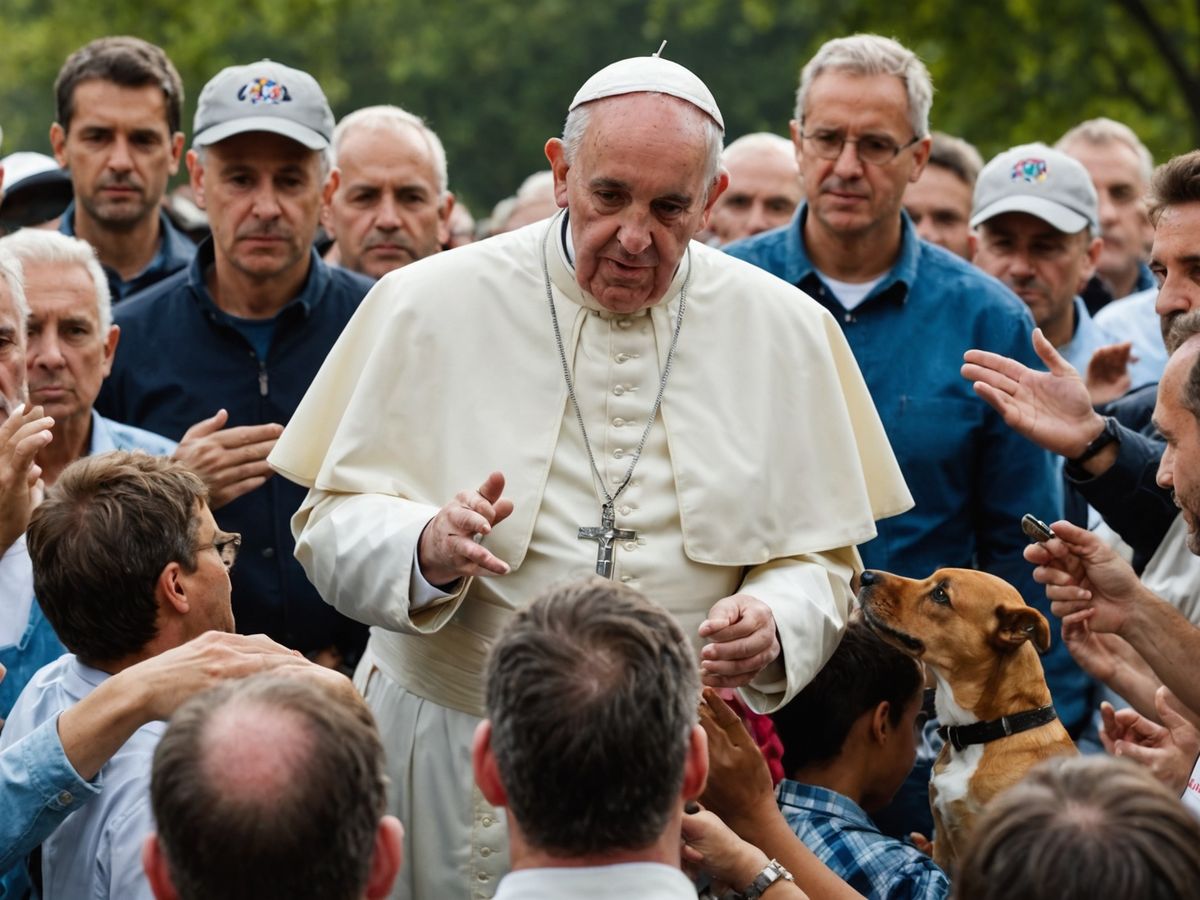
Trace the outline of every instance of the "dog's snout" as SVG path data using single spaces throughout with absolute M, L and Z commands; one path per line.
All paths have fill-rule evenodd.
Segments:
M 867 586 L 879 583 L 880 579 L 879 574 L 871 570 L 864 570 L 860 576 L 860 584 L 863 586 Z

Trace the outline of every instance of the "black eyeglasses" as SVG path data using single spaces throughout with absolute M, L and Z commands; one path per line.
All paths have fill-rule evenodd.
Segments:
M 217 534 L 212 542 L 197 547 L 196 552 L 214 548 L 227 570 L 232 569 L 242 542 L 241 535 L 237 533 Z
M 887 135 L 868 135 L 855 139 L 847 138 L 842 130 L 821 129 L 801 136 L 810 145 L 818 157 L 832 160 L 840 157 L 845 144 L 850 143 L 855 145 L 858 158 L 861 162 L 879 166 L 887 165 L 898 156 L 900 152 L 913 146 L 921 139 L 916 135 L 908 142 L 901 145 Z

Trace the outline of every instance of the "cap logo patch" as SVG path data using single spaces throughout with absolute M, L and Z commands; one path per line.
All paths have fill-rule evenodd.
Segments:
M 249 100 L 252 105 L 260 103 L 271 105 L 292 101 L 287 87 L 267 77 L 261 77 L 242 86 L 237 93 L 237 99 L 241 101 Z
M 1048 173 L 1048 167 L 1045 160 L 1037 158 L 1028 158 L 1016 162 L 1013 166 L 1011 174 L 1011 180 L 1016 181 L 1020 180 L 1029 183 L 1036 183 L 1045 181 Z

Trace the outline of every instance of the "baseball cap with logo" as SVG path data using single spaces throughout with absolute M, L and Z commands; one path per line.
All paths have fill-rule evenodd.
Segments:
M 1094 233 L 1099 228 L 1097 194 L 1087 170 L 1078 161 L 1041 143 L 1014 147 L 997 155 L 981 171 L 976 183 L 970 226 L 974 227 L 1003 213 L 1020 212 L 1040 218 L 1061 232 L 1075 234 L 1090 226 Z
M 200 93 L 193 129 L 193 146 L 204 147 L 245 132 L 264 131 L 278 134 L 298 142 L 311 150 L 322 150 L 329 146 L 334 128 L 334 117 L 322 89 L 313 77 L 306 73 L 267 59 L 247 65 L 226 67 L 209 81 Z

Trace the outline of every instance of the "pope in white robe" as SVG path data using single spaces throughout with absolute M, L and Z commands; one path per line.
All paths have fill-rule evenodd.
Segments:
M 692 73 L 662 59 L 617 62 L 589 80 L 571 106 L 586 110 L 575 146 L 553 138 L 547 146 L 562 212 L 554 219 L 414 263 L 388 275 L 371 292 L 331 353 L 269 459 L 277 471 L 311 489 L 293 522 L 298 557 L 323 597 L 343 613 L 374 626 L 356 681 L 376 715 L 388 750 L 394 807 L 408 832 L 397 898 L 489 898 L 508 865 L 503 823 L 471 783 L 470 737 L 484 711 L 481 675 L 489 647 L 512 613 L 556 581 L 595 573 L 600 544 L 578 533 L 601 524 L 601 508 L 628 478 L 612 504 L 616 529 L 633 533 L 614 544 L 612 575 L 670 609 L 695 639 L 706 683 L 741 686 L 748 703 L 762 712 L 781 706 L 813 677 L 838 642 L 851 602 L 850 580 L 861 566 L 855 545 L 875 536 L 874 521 L 910 508 L 911 500 L 851 352 L 830 314 L 791 285 L 691 240 L 729 179 L 715 167 L 722 120 L 710 93 Z M 630 475 L 630 466 L 661 389 L 661 402 Z

